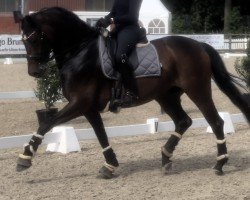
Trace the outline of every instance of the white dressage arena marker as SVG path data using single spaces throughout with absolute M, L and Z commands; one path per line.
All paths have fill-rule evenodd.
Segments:
M 149 126 L 149 132 L 152 134 L 154 134 L 158 132 L 159 119 L 157 118 L 150 118 L 152 119 L 147 119 L 147 123 Z
M 71 152 L 77 152 L 81 151 L 81 150 L 78 139 L 77 139 L 74 128 L 73 127 L 59 126 L 54 128 L 53 127 L 52 133 L 60 133 L 59 139 L 57 143 L 52 143 L 48 144 L 46 151 L 53 152 L 59 152 L 65 154 Z
M 13 62 L 12 58 L 5 58 L 4 63 L 4 64 L 8 65 L 13 64 Z
M 227 112 L 219 112 L 220 117 L 224 120 L 224 134 L 236 133 L 235 132 L 235 131 L 231 117 L 229 113 Z M 207 132 L 209 133 L 213 133 L 213 132 L 210 126 L 207 128 Z

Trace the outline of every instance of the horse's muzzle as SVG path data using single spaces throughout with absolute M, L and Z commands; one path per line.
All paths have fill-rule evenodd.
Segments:
M 40 78 L 44 75 L 46 70 L 47 64 L 38 64 L 38 65 L 37 67 L 33 67 L 29 66 L 28 73 L 29 75 L 36 78 Z

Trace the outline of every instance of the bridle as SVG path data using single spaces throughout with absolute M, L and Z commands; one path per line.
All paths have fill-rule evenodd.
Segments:
M 44 54 L 27 54 L 26 56 L 28 61 L 36 61 L 40 63 L 38 64 L 47 63 L 54 59 L 63 60 L 59 63 L 64 63 L 71 59 L 73 57 L 82 49 L 86 47 L 90 43 L 91 39 L 91 38 L 86 39 L 88 40 L 84 40 L 77 44 L 67 49 L 60 54 L 59 55 L 55 55 L 55 54 L 52 48 L 51 48 L 50 52 L 45 52 L 43 51 L 45 44 L 45 42 L 46 38 L 48 43 L 50 46 L 50 43 L 46 35 L 42 30 L 40 33 L 40 35 L 41 35 L 39 40 L 41 43 L 41 52 Z M 22 40 L 25 42 L 31 43 L 30 39 L 35 35 L 38 34 L 37 31 L 38 30 L 35 30 L 32 32 L 27 36 L 26 37 L 23 33 L 22 36 Z M 67 55 L 69 52 L 73 52 L 66 58 L 64 58 L 66 53 Z M 44 68 L 47 66 L 41 65 L 40 68 Z
M 39 39 L 39 40 L 41 43 L 41 50 L 42 54 L 27 54 L 26 57 L 28 61 L 38 61 L 40 64 L 41 62 L 45 63 L 49 61 L 54 59 L 53 56 L 53 50 L 51 49 L 52 50 L 48 53 L 49 52 L 43 53 L 44 45 L 44 41 L 46 37 L 45 33 L 43 32 L 41 32 L 40 35 L 41 35 Z M 26 42 L 31 43 L 30 39 L 35 35 L 37 34 L 37 31 L 35 30 L 27 36 L 24 34 L 22 34 L 22 38 L 23 42 Z

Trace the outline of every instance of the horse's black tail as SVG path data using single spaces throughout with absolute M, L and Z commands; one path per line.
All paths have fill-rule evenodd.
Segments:
M 202 44 L 202 45 L 205 50 L 208 54 L 210 58 L 213 76 L 213 78 L 216 83 L 221 90 L 222 91 L 229 97 L 233 104 L 235 104 L 242 112 L 245 116 L 249 124 L 250 124 L 250 102 L 248 102 L 244 99 L 242 94 L 234 84 L 235 80 L 233 80 L 232 75 L 229 74 L 219 54 L 214 48 L 207 44 L 203 43 Z

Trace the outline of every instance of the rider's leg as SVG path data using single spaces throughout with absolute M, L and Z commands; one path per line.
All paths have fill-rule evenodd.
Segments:
M 133 67 L 130 63 L 128 58 L 126 54 L 122 54 L 121 57 L 121 63 L 119 64 L 119 68 L 124 86 L 127 90 L 134 93 L 134 95 L 138 96 L 138 89 L 136 81 L 134 77 Z
M 132 104 L 138 97 L 138 89 L 136 81 L 134 77 L 133 67 L 129 61 L 128 57 L 135 47 L 136 44 L 138 40 L 138 27 L 136 26 L 129 26 L 119 31 L 117 35 L 117 39 L 118 43 L 116 55 L 116 63 L 119 70 L 121 74 L 122 81 L 126 90 L 125 95 L 123 99 L 123 105 L 128 106 Z

